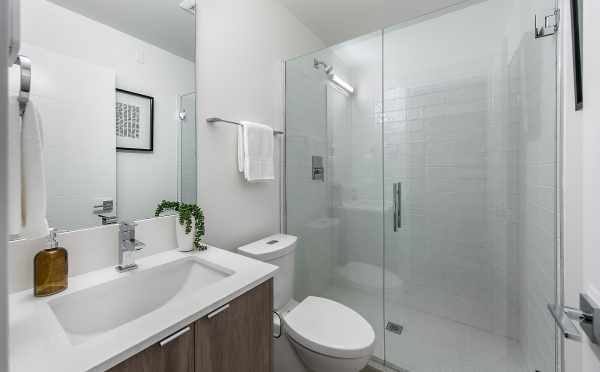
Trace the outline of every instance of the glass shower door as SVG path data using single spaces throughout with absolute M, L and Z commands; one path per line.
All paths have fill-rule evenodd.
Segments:
M 556 302 L 556 261 L 557 213 L 556 36 L 535 39 L 533 16 L 551 14 L 555 0 L 490 0 L 465 7 L 452 9 L 408 25 L 386 29 L 384 33 L 383 123 L 384 195 L 384 234 L 385 360 L 388 365 L 412 372 L 454 371 L 459 372 L 555 372 L 557 359 L 555 327 L 545 305 Z
M 196 204 L 197 198 L 197 158 L 196 111 L 196 93 L 190 93 L 179 96 L 179 120 L 178 149 L 178 201 L 188 204 Z
M 342 303 L 360 314 L 371 324 L 376 334 L 374 357 L 383 361 L 383 278 L 382 274 L 383 250 L 381 127 L 378 121 L 381 115 L 381 87 L 382 47 L 381 31 L 316 52 L 286 61 L 286 233 L 297 236 L 294 299 L 301 302 L 308 296 L 320 296 Z M 354 88 L 352 94 L 333 81 L 335 76 Z

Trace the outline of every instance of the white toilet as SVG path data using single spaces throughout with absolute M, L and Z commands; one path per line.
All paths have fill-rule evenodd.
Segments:
M 357 372 L 366 366 L 374 348 L 375 334 L 370 324 L 361 316 L 353 310 L 337 302 L 323 298 L 310 296 L 298 304 L 292 298 L 294 278 L 295 252 L 297 237 L 289 235 L 277 234 L 238 248 L 239 253 L 278 266 L 279 270 L 274 277 L 274 309 L 283 319 L 283 328 L 275 315 L 274 319 L 274 333 L 282 336 L 274 339 L 274 362 L 275 372 Z

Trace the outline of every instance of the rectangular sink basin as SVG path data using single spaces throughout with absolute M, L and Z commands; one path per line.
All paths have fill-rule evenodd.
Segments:
M 229 276 L 234 273 L 222 268 L 217 268 L 200 261 L 193 257 L 190 257 L 145 270 L 135 271 L 125 274 L 120 278 L 86 289 L 51 300 L 48 303 L 72 344 L 77 345 L 138 318 L 180 298 L 191 295 L 199 289 L 215 283 Z

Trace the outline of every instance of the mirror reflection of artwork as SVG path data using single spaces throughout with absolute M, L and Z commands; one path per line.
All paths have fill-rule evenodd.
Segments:
M 116 135 L 119 137 L 126 137 L 135 139 L 139 138 L 140 116 L 140 107 L 138 106 L 125 104 L 117 101 L 116 114 Z
M 116 100 L 116 122 L 117 150 L 153 151 L 153 97 L 148 96 L 119 89 L 117 89 Z

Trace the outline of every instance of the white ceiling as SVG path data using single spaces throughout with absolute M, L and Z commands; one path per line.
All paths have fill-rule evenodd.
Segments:
M 422 16 L 434 11 L 440 10 L 453 5 L 468 2 L 464 0 L 279 0 L 302 22 L 308 27 L 323 41 L 329 46 L 355 37 Z
M 389 26 L 404 22 L 459 3 L 474 2 L 479 0 L 279 0 L 302 22 L 329 46 Z M 49 0 L 57 4 L 164 49 L 191 61 L 195 61 L 195 30 L 194 17 L 178 7 L 182 0 L 84 0 Z
M 195 61 L 195 21 L 193 15 L 178 7 L 182 0 L 162 0 L 158 1 L 134 0 L 50 0 L 54 3 L 138 38 L 191 61 Z

